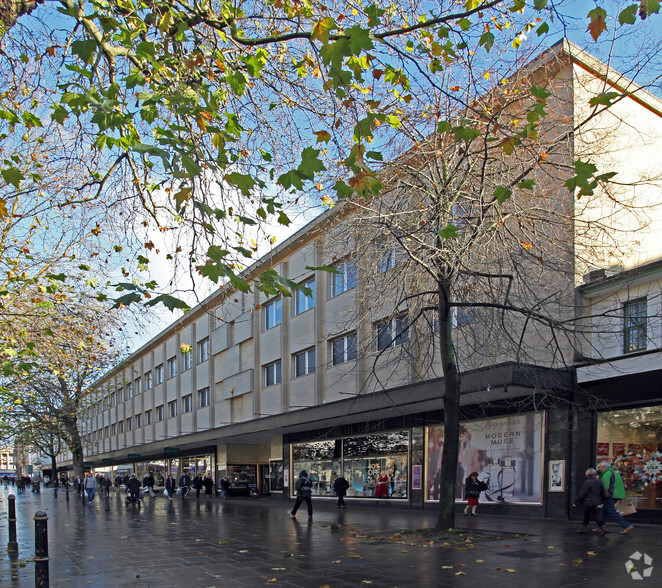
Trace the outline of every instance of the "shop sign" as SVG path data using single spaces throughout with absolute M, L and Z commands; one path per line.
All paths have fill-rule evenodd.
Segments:
M 128 454 L 128 459 L 132 460 L 139 459 L 141 458 L 141 454 Z
M 164 453 L 167 454 L 175 454 L 179 453 L 180 449 L 177 447 L 165 447 L 164 449 Z
M 422 465 L 412 465 L 412 490 L 420 490 L 422 485 Z

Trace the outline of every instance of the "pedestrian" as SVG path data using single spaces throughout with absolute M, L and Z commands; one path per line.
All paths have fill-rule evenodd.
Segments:
M 114 479 L 114 485 L 116 494 L 117 492 L 118 494 L 120 490 L 120 486 L 122 485 L 122 477 L 118 474 L 117 474 Z
M 223 477 L 220 482 L 221 494 L 222 495 L 224 500 L 227 500 L 229 496 L 230 487 L 230 483 L 227 477 Z
M 86 476 L 83 481 L 82 485 L 84 490 L 87 495 L 88 499 L 88 504 L 92 506 L 96 492 L 96 479 L 93 477 L 91 472 L 87 472 Z
M 613 517 L 622 528 L 621 534 L 627 534 L 634 528 L 616 509 L 615 504 L 617 500 L 625 499 L 626 495 L 624 483 L 619 473 L 613 469 L 611 462 L 605 460 L 600 463 L 598 467 L 601 474 L 601 481 L 609 493 L 609 497 L 604 500 L 601 515 L 601 520 L 603 527 L 609 517 Z
M 153 499 L 155 496 L 154 489 L 155 483 L 155 479 L 151 471 L 143 478 L 143 486 Z
M 191 486 L 191 479 L 188 472 L 184 472 L 178 481 L 178 485 L 182 496 L 182 501 L 188 493 Z
M 171 501 L 176 491 L 177 486 L 172 474 L 169 474 L 165 482 L 165 491 Z
M 199 498 L 201 489 L 203 488 L 203 480 L 201 474 L 197 474 L 194 479 L 192 483 L 192 487 L 196 490 L 196 498 Z
M 338 498 L 337 504 L 337 508 L 346 508 L 344 498 L 350 485 L 344 477 L 341 475 L 335 479 L 332 488 Z
M 138 505 L 140 508 L 140 493 L 141 483 L 134 474 L 132 474 L 126 486 L 126 490 L 131 502 Z
M 608 496 L 608 492 L 602 483 L 598 478 L 598 472 L 593 468 L 588 468 L 585 473 L 586 479 L 572 504 L 575 508 L 579 503 L 583 502 L 585 507 L 582 525 L 575 533 L 585 533 L 590 520 L 595 521 L 599 531 L 604 535 L 608 532 L 598 513 L 598 506 L 601 505 Z
M 295 484 L 296 498 L 295 505 L 290 514 L 294 518 L 296 518 L 296 513 L 303 501 L 305 501 L 308 508 L 308 518 L 312 519 L 313 515 L 312 500 L 311 501 L 312 489 L 312 483 L 306 471 L 302 470 Z
M 476 511 L 479 501 L 479 497 L 481 492 L 489 488 L 485 482 L 478 480 L 478 472 L 472 472 L 469 477 L 465 480 L 465 488 L 464 493 L 467 501 L 467 505 L 464 510 L 464 514 L 465 516 L 469 514 L 469 509 L 471 509 L 471 516 L 477 516 Z
M 211 497 L 213 492 L 214 484 L 213 480 L 210 474 L 207 474 L 207 475 L 202 482 L 205 489 L 205 493 L 206 497 Z

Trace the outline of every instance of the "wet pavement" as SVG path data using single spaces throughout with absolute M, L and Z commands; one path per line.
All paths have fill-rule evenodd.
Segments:
M 50 586 L 79 586 L 160 588 L 281 586 L 305 588 L 367 586 L 381 587 L 474 586 L 533 586 L 548 587 L 598 586 L 602 588 L 662 586 L 662 527 L 638 525 L 629 535 L 622 536 L 612 524 L 613 533 L 603 537 L 591 533 L 576 535 L 577 523 L 484 515 L 476 517 L 457 516 L 457 526 L 469 531 L 444 538 L 432 536 L 409 545 L 395 533 L 407 529 L 433 529 L 436 513 L 395 508 L 388 503 L 362 507 L 349 501 L 347 510 L 337 510 L 333 500 L 314 499 L 315 518 L 309 522 L 304 508 L 294 520 L 289 515 L 292 503 L 261 499 L 180 498 L 146 497 L 142 509 L 125 506 L 123 498 L 111 494 L 109 513 L 97 498 L 94 507 L 83 506 L 72 491 L 68 503 L 61 488 L 56 499 L 51 488 L 40 493 L 15 494 L 16 489 L 0 487 L 0 587 L 34 587 L 34 514 L 39 510 L 48 513 Z M 7 495 L 16 494 L 18 556 L 14 559 L 8 555 Z M 641 580 L 634 580 L 625 566 L 629 560 L 636 565 L 630 572 L 644 574 L 644 556 L 637 561 L 637 553 L 652 557 L 652 572 Z

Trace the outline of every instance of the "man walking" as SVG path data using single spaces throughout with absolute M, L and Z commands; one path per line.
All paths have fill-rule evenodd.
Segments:
M 155 479 L 152 472 L 150 470 L 143 480 L 143 486 L 153 499 L 155 496 L 154 489 L 155 483 Z
M 302 470 L 295 484 L 296 496 L 297 496 L 294 508 L 290 513 L 292 518 L 296 518 L 296 513 L 302 502 L 305 501 L 308 508 L 308 518 L 312 520 L 313 513 L 311 497 L 312 493 L 312 481 L 309 479 L 306 471 Z
M 598 467 L 601 474 L 601 481 L 609 493 L 610 497 L 605 499 L 602 507 L 601 518 L 603 533 L 606 532 L 604 526 L 608 517 L 612 516 L 622 528 L 621 534 L 627 534 L 634 528 L 616 509 L 615 504 L 617 500 L 624 499 L 626 495 L 624 484 L 620 474 L 613 469 L 611 462 L 607 461 L 602 461 Z
M 83 488 L 88 498 L 88 504 L 92 506 L 96 491 L 96 479 L 93 477 L 91 472 L 87 472 L 87 473 L 83 481 Z
M 191 479 L 187 471 L 185 471 L 180 478 L 178 482 L 179 487 L 181 492 L 182 501 L 188 493 L 191 485 Z
M 346 508 L 344 498 L 350 485 L 345 478 L 340 474 L 335 480 L 333 484 L 333 489 L 338 499 L 337 504 L 337 508 Z

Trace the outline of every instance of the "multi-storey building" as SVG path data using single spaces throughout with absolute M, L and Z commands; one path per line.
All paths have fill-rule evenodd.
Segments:
M 331 496 L 331 482 L 340 471 L 350 483 L 349 497 L 374 499 L 378 474 L 388 474 L 388 499 L 423 509 L 437 500 L 443 436 L 443 375 L 435 344 L 437 323 L 434 313 L 400 295 L 421 286 L 407 257 L 347 206 L 339 206 L 321 215 L 246 271 L 249 282 L 269 267 L 307 288 L 285 298 L 221 288 L 99 380 L 87 424 L 87 463 L 116 472 L 154 470 L 158 478 L 186 471 L 228 476 L 236 493 L 255 487 L 264 493 L 288 498 L 294 477 L 304 468 L 312 475 L 315 495 Z M 591 299 L 594 283 L 581 284 L 582 275 L 596 268 L 612 273 L 662 257 L 662 247 L 654 232 L 662 223 L 653 205 L 661 200 L 651 181 L 658 164 L 654 145 L 662 135 L 662 104 L 585 53 L 562 41 L 521 71 L 522 78 L 550 88 L 549 115 L 540 135 L 558 135 L 550 173 L 539 173 L 537 193 L 517 201 L 534 211 L 544 199 L 548 207 L 535 217 L 536 232 L 548 248 L 530 255 L 531 243 L 516 239 L 517 251 L 492 243 L 473 261 L 482 277 L 494 265 L 501 275 L 513 274 L 507 290 L 517 304 L 546 309 L 547 324 L 530 329 L 533 314 L 503 321 L 484 296 L 502 294 L 503 285 L 474 293 L 482 311 L 459 307 L 453 320 L 461 373 L 463 416 L 458 484 L 473 470 L 490 479 L 486 498 L 502 512 L 555 517 L 567 517 L 575 474 L 593 464 L 597 455 L 572 423 L 600 423 L 600 418 L 575 387 L 573 366 L 579 339 L 585 349 L 586 333 L 575 332 L 575 288 Z M 591 198 L 576 199 L 563 185 L 579 156 L 589 157 L 599 166 L 621 172 L 621 197 L 634 199 L 650 217 L 636 227 L 624 211 L 612 216 L 613 194 L 598 192 Z M 588 99 L 609 90 L 621 97 L 609 110 L 596 109 Z M 628 335 L 635 343 L 642 334 L 635 330 Z M 511 234 L 528 229 L 521 224 Z

